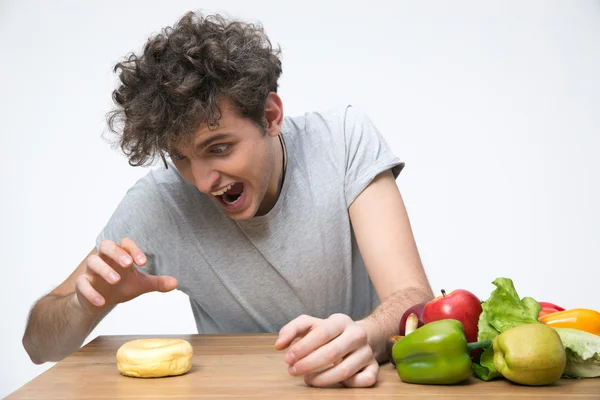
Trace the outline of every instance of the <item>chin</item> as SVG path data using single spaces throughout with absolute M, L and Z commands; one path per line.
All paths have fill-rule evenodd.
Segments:
M 246 211 L 244 211 L 246 212 L 233 214 L 227 213 L 228 217 L 232 220 L 239 221 L 243 221 L 252 219 L 254 217 L 255 213 L 250 213 Z

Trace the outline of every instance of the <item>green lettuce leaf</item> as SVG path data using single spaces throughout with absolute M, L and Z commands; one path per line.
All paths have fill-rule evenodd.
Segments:
M 537 301 L 530 297 L 525 297 L 521 301 L 511 279 L 505 278 L 498 278 L 492 282 L 497 287 L 491 294 L 489 299 L 482 304 L 483 312 L 488 323 L 500 333 L 516 326 L 533 323 L 539 323 L 538 318 L 541 306 Z
M 478 341 L 487 340 L 492 340 L 501 333 L 511 328 L 521 325 L 535 323 L 539 323 L 538 316 L 542 306 L 534 299 L 530 297 L 525 297 L 521 300 L 518 294 L 511 279 L 501 277 L 496 279 L 492 282 L 496 287 L 488 299 L 482 302 L 482 310 L 478 322 Z M 482 354 L 478 363 L 473 363 L 473 368 L 476 376 L 485 381 L 502 376 L 494 367 L 493 362 L 493 349 L 490 345 Z
M 495 368 L 493 364 L 493 346 L 490 346 L 484 350 L 480 357 L 479 363 L 474 362 L 472 365 L 476 376 L 485 381 L 488 381 L 501 376 L 501 375 Z M 493 340 L 499 333 L 493 326 L 488 323 L 485 312 L 481 312 L 478 323 L 478 341 Z
M 591 333 L 580 330 L 569 328 L 554 328 L 558 333 L 565 348 L 567 359 L 567 363 L 563 375 L 570 378 L 587 378 L 600 377 L 600 337 Z
M 479 363 L 473 363 L 473 368 L 476 375 L 481 379 L 487 381 L 503 376 L 495 369 L 493 362 L 493 356 L 494 354 L 492 345 L 481 354 L 480 358 Z
M 478 325 L 478 334 L 477 341 L 489 340 L 493 340 L 499 333 L 487 320 L 487 315 L 484 310 L 479 316 Z M 482 304 L 482 310 L 485 306 L 487 308 L 485 300 Z

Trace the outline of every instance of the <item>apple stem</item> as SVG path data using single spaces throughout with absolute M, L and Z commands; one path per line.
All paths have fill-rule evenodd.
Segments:
M 476 349 L 489 347 L 492 343 L 492 341 L 490 340 L 484 340 L 482 341 L 481 341 L 469 343 L 467 345 L 468 352 L 470 352 Z
M 443 289 L 441 289 L 441 294 L 442 292 L 443 297 L 446 297 L 446 291 Z

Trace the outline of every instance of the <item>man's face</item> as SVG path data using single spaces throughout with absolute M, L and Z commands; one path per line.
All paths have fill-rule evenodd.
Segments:
M 196 131 L 191 145 L 183 149 L 177 149 L 177 154 L 171 154 L 174 163 L 185 179 L 211 198 L 234 220 L 245 220 L 267 212 L 274 204 L 278 195 L 279 183 L 282 171 L 281 164 L 282 157 L 280 143 L 278 137 L 282 111 L 279 100 L 276 96 L 275 101 L 271 96 L 266 105 L 267 128 L 262 129 L 249 119 L 241 117 L 231 108 L 225 99 L 220 105 L 221 116 L 216 129 L 209 129 L 205 124 Z

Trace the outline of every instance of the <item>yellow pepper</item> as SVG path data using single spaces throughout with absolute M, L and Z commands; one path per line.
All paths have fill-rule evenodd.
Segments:
M 544 315 L 538 318 L 539 322 L 552 327 L 561 328 L 572 328 L 588 332 L 600 336 L 600 312 L 594 310 L 582 308 L 573 308 L 575 309 L 565 310 Z

